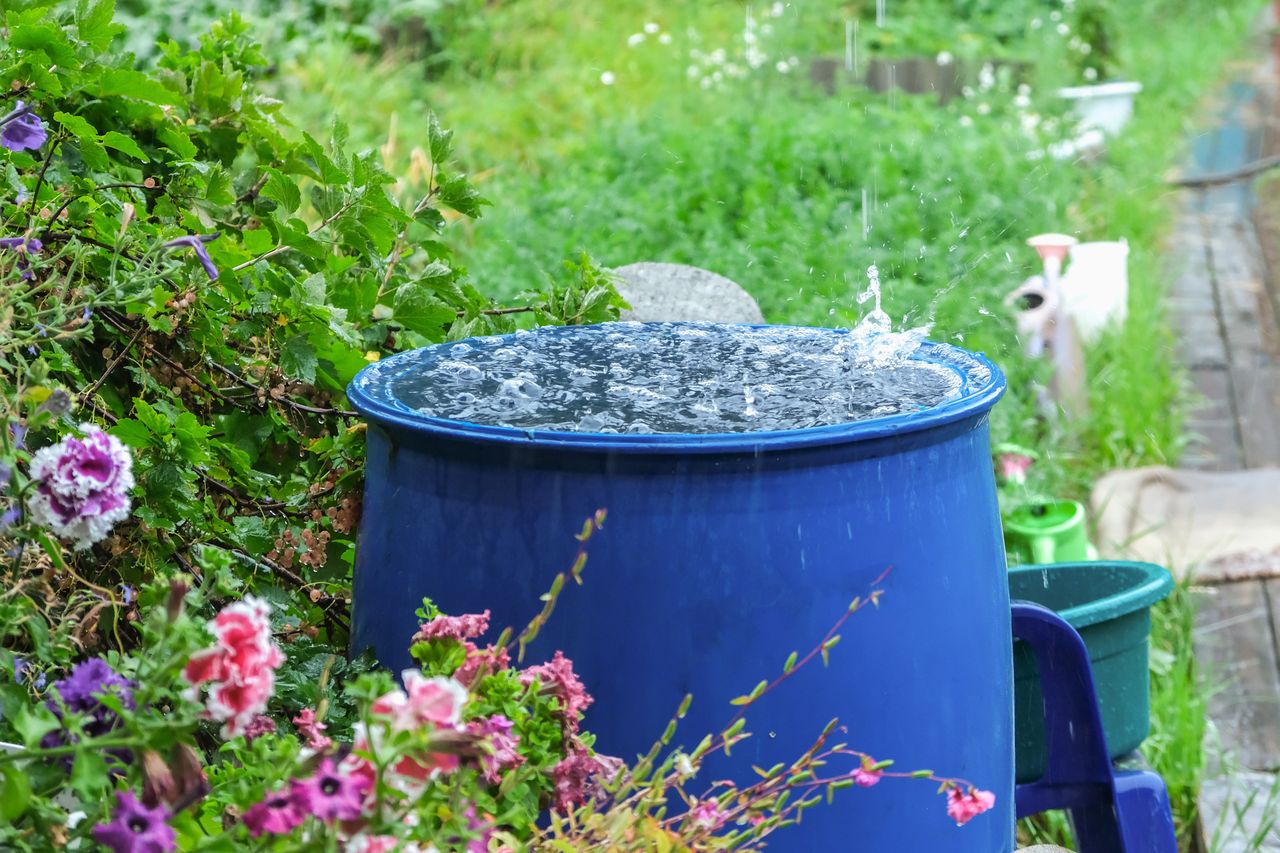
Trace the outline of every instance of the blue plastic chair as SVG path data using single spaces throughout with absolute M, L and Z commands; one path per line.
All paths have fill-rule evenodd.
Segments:
M 1031 648 L 1039 668 L 1044 706 L 1047 747 L 1047 769 L 1041 780 L 1016 787 L 1016 811 L 1018 819 L 1051 809 L 1063 809 L 1069 813 L 1079 853 L 1178 853 L 1167 790 L 1160 776 L 1150 771 L 1115 771 L 1110 760 L 1100 716 L 1087 649 L 1076 630 L 1053 611 L 1031 602 L 1015 601 L 1012 607 L 1013 635 Z

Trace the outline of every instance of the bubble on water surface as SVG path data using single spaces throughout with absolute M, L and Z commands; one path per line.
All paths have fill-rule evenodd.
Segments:
M 768 431 L 822 426 L 919 411 L 958 396 L 967 378 L 971 385 L 990 381 L 990 371 L 970 359 L 957 366 L 915 357 L 925 331 L 879 333 L 865 324 L 850 332 L 806 328 L 733 326 L 704 323 L 612 323 L 569 329 L 538 329 L 507 337 L 494 336 L 439 346 L 381 361 L 360 382 L 368 392 L 412 411 L 445 419 L 526 429 L 612 434 L 696 434 Z

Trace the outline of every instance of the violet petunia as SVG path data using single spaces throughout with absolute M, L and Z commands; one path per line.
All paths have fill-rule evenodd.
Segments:
M 12 151 L 34 150 L 42 146 L 47 140 L 48 136 L 42 120 L 22 101 L 18 101 L 14 110 L 0 119 L 0 144 Z
M 130 790 L 117 792 L 117 806 L 110 822 L 93 826 L 92 835 L 95 840 L 115 853 L 167 853 L 176 849 L 176 833 L 168 823 L 169 811 L 162 804 L 152 808 L 145 807 Z
M 218 239 L 220 234 L 216 233 L 201 235 L 186 235 L 163 243 L 163 248 L 188 248 L 193 249 L 211 281 L 216 281 L 220 274 L 209 256 L 206 244 Z

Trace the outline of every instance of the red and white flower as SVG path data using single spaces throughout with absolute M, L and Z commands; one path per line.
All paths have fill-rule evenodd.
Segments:
M 184 677 L 192 685 L 189 695 L 195 699 L 203 685 L 209 685 L 205 706 L 208 717 L 223 722 L 222 736 L 229 739 L 243 733 L 256 717 L 264 712 L 274 689 L 274 671 L 283 663 L 284 654 L 272 640 L 268 603 L 247 595 L 244 600 L 228 605 L 207 625 L 217 640 L 215 645 L 192 656 L 185 667 Z
M 370 706 L 374 719 L 371 726 L 356 724 L 353 728 L 354 736 L 353 751 L 343 762 L 344 769 L 351 774 L 365 776 L 372 782 L 376 769 L 361 753 L 381 751 L 384 738 L 388 732 L 425 730 L 451 732 L 462 732 L 461 714 L 468 698 L 467 689 L 453 678 L 438 677 L 426 678 L 417 670 L 405 670 L 402 674 L 405 690 L 396 689 L 379 698 Z M 408 793 L 439 775 L 457 770 L 460 760 L 458 755 L 452 753 L 424 751 L 401 757 L 392 768 L 387 781 Z

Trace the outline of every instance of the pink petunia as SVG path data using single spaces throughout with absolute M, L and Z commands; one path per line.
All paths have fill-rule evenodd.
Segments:
M 291 720 L 298 731 L 303 737 L 308 748 L 318 752 L 326 750 L 332 743 L 331 739 L 323 734 L 327 727 L 324 723 L 317 721 L 315 711 L 310 708 L 305 708 Z
M 440 615 L 423 624 L 413 638 L 413 642 L 419 642 L 440 639 L 464 640 L 478 638 L 489 629 L 490 612 L 487 608 L 483 613 L 454 616 Z
M 467 725 L 467 731 L 485 739 L 491 751 L 480 755 L 479 762 L 485 780 L 491 784 L 498 784 L 501 780 L 501 771 L 518 766 L 526 760 L 517 750 L 519 738 L 512 731 L 514 723 L 502 714 L 496 714 L 490 717 L 473 721 Z
M 575 738 L 570 743 L 567 756 L 552 769 L 552 776 L 555 786 L 555 801 L 552 808 L 566 813 L 587 800 L 601 796 L 604 792 L 603 783 L 612 779 L 613 775 L 621 768 L 622 762 L 617 758 L 592 753 Z
M 331 759 L 325 759 L 312 776 L 302 780 L 294 780 L 291 784 L 291 797 L 298 809 L 305 814 L 313 815 L 325 822 L 354 820 L 360 817 L 363 803 L 368 789 L 364 778 L 359 775 L 349 774 L 336 767 Z
M 464 640 L 463 645 L 466 652 L 465 661 L 454 674 L 454 678 L 464 686 L 471 687 L 481 673 L 490 674 L 508 669 L 510 662 L 510 657 L 506 648 L 490 645 L 484 648 L 479 648 L 468 640 Z
M 1008 482 L 1018 484 L 1024 483 L 1027 478 L 1027 473 L 1034 461 L 1030 456 L 1017 453 L 1005 453 L 1000 455 L 998 460 L 1002 479 Z
M 958 787 L 950 787 L 947 793 L 947 814 L 953 818 L 958 826 L 962 826 L 974 817 L 987 811 L 993 807 L 995 802 L 995 796 L 992 792 L 976 789 L 971 787 L 963 794 Z
M 406 689 L 392 691 L 375 701 L 371 709 L 376 714 L 388 717 L 394 729 L 404 731 L 413 730 L 427 726 L 455 728 L 459 725 L 461 713 L 468 699 L 467 689 L 453 678 L 438 677 L 426 678 L 417 670 L 404 670 L 401 675 Z
M 571 735 L 578 731 L 580 715 L 592 704 L 593 699 L 586 691 L 584 686 L 573 671 L 572 661 L 557 650 L 551 662 L 526 668 L 520 675 L 520 682 L 527 685 L 537 681 L 559 699 L 564 724 Z
M 292 796 L 285 792 L 277 792 L 268 796 L 245 811 L 241 819 L 252 837 L 256 838 L 266 834 L 278 835 L 290 833 L 302 823 L 305 816 Z
M 207 686 L 206 713 L 209 718 L 223 722 L 223 737 L 229 739 L 245 732 L 264 711 L 274 691 L 274 672 L 283 663 L 284 655 L 272 639 L 268 603 L 247 595 L 244 600 L 226 606 L 207 626 L 217 640 L 213 647 L 192 655 L 184 669 L 184 679 L 192 685 L 189 694 L 194 701 L 202 687 Z

